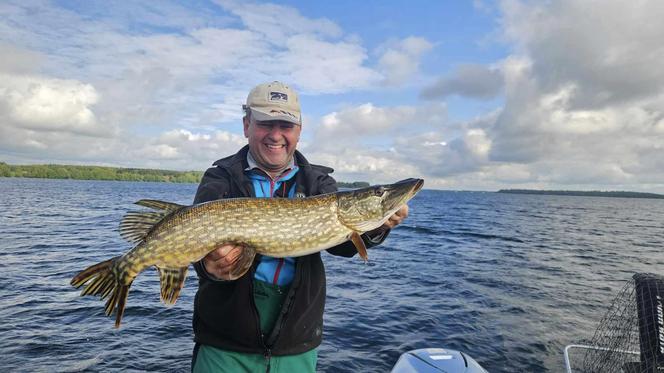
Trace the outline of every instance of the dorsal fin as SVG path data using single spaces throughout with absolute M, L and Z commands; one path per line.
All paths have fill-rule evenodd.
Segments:
M 165 211 L 163 212 L 130 212 L 124 215 L 119 228 L 121 236 L 128 241 L 135 244 L 143 240 L 152 228 L 166 216 L 170 213 Z
M 134 203 L 135 204 L 150 208 L 157 210 L 164 210 L 170 212 L 178 210 L 185 206 L 179 204 L 168 202 L 157 200 L 146 199 L 142 199 Z
M 144 199 L 136 202 L 136 204 L 161 211 L 157 211 L 130 212 L 125 215 L 120 224 L 120 235 L 128 241 L 134 244 L 141 242 L 149 233 L 153 227 L 168 215 L 186 206 L 173 203 L 155 200 Z

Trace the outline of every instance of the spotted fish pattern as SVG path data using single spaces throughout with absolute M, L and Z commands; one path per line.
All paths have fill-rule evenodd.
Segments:
M 360 234 L 378 228 L 397 210 L 418 192 L 424 183 L 422 179 L 408 179 L 397 183 L 296 199 L 272 198 L 247 198 L 225 199 L 187 206 L 156 200 L 141 200 L 135 203 L 152 210 L 126 213 L 120 224 L 120 235 L 135 246 L 125 254 L 94 265 L 77 274 L 70 283 L 77 288 L 84 287 L 80 295 L 94 295 L 106 300 L 105 311 L 107 317 L 116 312 L 115 328 L 120 327 L 130 286 L 137 275 L 149 267 L 155 266 L 159 272 L 161 287 L 161 300 L 166 304 L 174 304 L 184 284 L 189 264 L 198 261 L 221 244 L 234 243 L 244 247 L 229 277 L 236 280 L 248 271 L 257 253 L 273 257 L 294 257 L 306 255 L 330 248 L 349 240 L 353 242 L 365 261 L 368 255 Z

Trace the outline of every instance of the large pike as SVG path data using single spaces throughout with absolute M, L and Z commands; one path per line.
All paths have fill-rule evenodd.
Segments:
M 185 280 L 189 264 L 198 261 L 222 243 L 236 243 L 245 247 L 237 259 L 235 270 L 229 275 L 236 280 L 251 267 L 256 253 L 273 257 L 293 257 L 306 255 L 330 248 L 351 239 L 362 258 L 367 259 L 366 249 L 360 235 L 379 227 L 423 187 L 423 179 L 408 179 L 393 184 L 376 186 L 303 198 L 246 198 L 224 199 L 188 206 L 153 200 L 139 200 L 136 204 L 156 210 L 126 213 L 120 225 L 120 236 L 137 245 L 125 254 L 94 265 L 81 272 L 70 281 L 74 287 L 84 286 L 81 295 L 96 295 L 106 300 L 105 313 L 109 316 L 116 310 L 115 327 L 119 327 L 124 311 L 129 289 L 135 277 L 150 266 L 156 266 L 159 272 L 161 287 L 161 300 L 167 304 L 175 304 Z

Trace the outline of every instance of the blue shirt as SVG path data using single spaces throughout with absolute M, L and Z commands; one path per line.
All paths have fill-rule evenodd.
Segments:
M 299 168 L 293 164 L 291 168 L 283 173 L 275 179 L 272 179 L 256 168 L 252 168 L 245 171 L 252 182 L 255 195 L 255 197 L 264 198 L 274 197 L 277 192 L 281 192 L 280 194 L 293 198 L 295 194 L 295 186 L 294 182 L 288 191 L 279 189 L 286 188 L 286 182 L 294 177 Z M 295 259 L 290 257 L 284 258 L 276 258 L 262 255 L 255 273 L 255 279 L 280 286 L 289 285 L 293 280 L 295 272 Z M 250 167 L 255 163 L 248 154 Z

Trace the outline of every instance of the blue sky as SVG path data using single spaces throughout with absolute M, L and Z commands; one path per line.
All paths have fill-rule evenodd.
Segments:
M 220 0 L 191 2 L 3 1 L 0 9 L 0 161 L 15 164 L 48 163 L 87 164 L 203 171 L 215 160 L 235 152 L 246 141 L 241 130 L 241 105 L 252 86 L 265 81 L 282 80 L 299 91 L 305 120 L 299 149 L 313 162 L 332 166 L 339 181 L 391 182 L 408 177 L 423 177 L 428 188 L 462 190 L 495 190 L 501 188 L 590 189 L 664 192 L 664 71 L 659 66 L 664 58 L 664 3 L 657 1 L 442 1 L 310 1 L 258 2 Z

